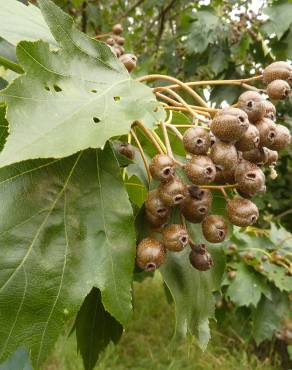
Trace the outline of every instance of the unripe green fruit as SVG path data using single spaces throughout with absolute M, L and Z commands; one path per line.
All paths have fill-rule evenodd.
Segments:
M 164 228 L 162 234 L 164 247 L 168 250 L 176 252 L 183 250 L 186 245 L 188 244 L 188 240 L 189 240 L 188 234 L 184 226 L 177 224 L 171 224 Z
M 240 139 L 247 129 L 248 129 L 249 123 L 247 114 L 241 109 L 235 108 L 229 107 L 231 108 L 226 108 L 218 112 L 213 119 L 211 125 L 211 130 L 214 135 L 221 140 L 227 142 L 234 142 Z
M 216 167 L 216 171 L 229 171 L 233 170 L 236 166 L 238 161 L 238 154 L 236 149 L 234 145 L 230 143 L 226 143 L 221 141 L 217 141 L 211 148 L 210 157 L 215 165 Z
M 237 226 L 244 227 L 254 224 L 258 220 L 259 212 L 257 207 L 254 203 L 247 199 L 237 197 L 233 199 L 228 201 L 226 209 L 227 215 L 231 223 Z
M 238 100 L 238 107 L 247 113 L 250 122 L 253 123 L 259 120 L 264 117 L 265 113 L 265 106 L 264 99 L 262 95 L 255 91 L 247 91 L 240 95 L 240 96 Z
M 160 198 L 159 194 L 157 189 L 149 192 L 145 201 L 145 209 L 154 216 L 157 217 L 164 218 L 169 216 L 170 212 L 170 208 L 166 206 Z
M 246 151 L 242 153 L 243 158 L 248 161 L 256 164 L 259 166 L 261 166 L 266 163 L 268 159 L 267 148 L 263 147 L 264 148 L 260 148 L 254 149 L 250 151 Z
M 173 179 L 174 178 L 175 170 L 175 164 L 174 160 L 170 157 L 164 154 L 157 154 L 157 155 L 153 157 L 149 167 L 150 172 L 153 178 L 158 181 L 167 182 Z
M 181 204 L 180 208 L 182 213 L 186 219 L 190 222 L 195 223 L 199 223 L 207 216 L 212 204 L 213 197 L 211 191 L 205 189 L 201 189 L 193 185 L 188 188 L 188 194 Z
M 218 243 L 223 242 L 225 238 L 228 230 L 228 227 L 223 217 L 219 215 L 209 215 L 203 220 L 202 225 L 202 231 L 204 236 L 206 240 L 212 243 Z
M 269 100 L 265 100 L 265 117 L 270 119 L 274 121 L 276 120 L 276 108 L 273 103 L 272 104 Z
M 276 126 L 275 122 L 267 118 L 263 118 L 255 124 L 259 132 L 260 136 L 260 144 L 262 147 L 266 147 L 271 149 L 276 137 Z
M 133 147 L 130 143 L 120 143 L 118 147 L 118 149 L 119 153 L 127 157 L 128 159 L 133 160 L 135 157 L 135 151 Z
M 112 29 L 112 31 L 115 35 L 119 35 L 123 32 L 123 28 L 121 24 L 115 24 Z
M 268 67 L 267 66 L 263 72 L 263 81 L 266 85 L 267 84 L 275 80 L 279 80 L 280 79 L 282 80 L 291 81 L 292 77 L 292 67 L 289 63 L 281 61 L 271 63 Z
M 267 87 L 267 93 L 270 99 L 277 100 L 281 100 L 286 99 L 289 95 L 291 91 L 290 85 L 285 81 L 283 80 L 275 80 L 271 82 L 270 82 Z
M 266 192 L 265 180 L 265 176 L 261 169 L 254 164 L 250 162 L 243 160 L 238 165 L 235 171 L 235 181 L 237 184 L 237 190 L 240 190 L 241 195 L 245 195 L 248 197 L 254 196 L 257 192 Z
M 130 74 L 136 66 L 137 62 L 137 57 L 135 55 L 131 54 L 124 54 L 119 57 L 120 62 L 124 64 L 124 65 Z
M 147 237 L 141 241 L 138 245 L 136 252 L 136 262 L 139 267 L 144 270 L 149 272 L 153 271 L 159 267 L 164 263 L 166 256 L 166 252 L 163 244 L 159 241 L 151 237 Z
M 192 266 L 200 271 L 206 271 L 210 269 L 214 264 L 212 257 L 206 249 L 206 246 L 203 244 L 197 244 L 199 245 L 194 245 L 192 246 L 192 250 L 189 255 L 189 259 Z
M 198 185 L 206 184 L 211 182 L 215 180 L 216 171 L 215 167 L 212 161 L 209 157 L 201 155 L 197 155 L 199 156 L 193 156 L 193 158 L 188 162 L 187 163 L 184 168 L 187 176 L 192 183 Z
M 159 196 L 164 204 L 167 206 L 171 207 L 179 204 L 183 201 L 187 194 L 187 189 L 186 187 L 179 178 L 174 178 L 174 179 L 166 183 L 161 183 L 158 188 L 158 192 Z
M 242 151 L 247 151 L 252 150 L 258 147 L 260 142 L 260 137 L 259 132 L 255 125 L 251 124 L 250 124 L 247 130 L 235 145 L 236 149 Z
M 194 127 L 190 128 L 184 133 L 183 138 L 183 142 L 185 150 L 190 153 L 198 155 L 207 153 L 211 145 L 211 139 L 209 133 L 206 129 L 196 126 L 198 127 Z
M 266 164 L 268 165 L 275 166 L 278 160 L 278 152 L 273 150 L 271 150 L 267 148 L 266 149 L 267 155 L 267 159 Z
M 276 135 L 274 141 L 269 147 L 269 149 L 270 149 L 278 151 L 283 149 L 287 147 L 291 142 L 291 136 L 290 132 L 288 128 L 280 124 L 277 124 L 276 127 Z

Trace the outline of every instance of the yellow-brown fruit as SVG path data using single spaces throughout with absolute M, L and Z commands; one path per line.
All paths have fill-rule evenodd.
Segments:
M 263 81 L 266 85 L 267 84 L 275 80 L 281 79 L 282 80 L 291 81 L 292 75 L 292 67 L 289 63 L 281 61 L 271 63 L 268 67 L 267 66 L 263 72 Z
M 229 107 L 222 110 L 217 113 L 213 119 L 210 127 L 213 134 L 218 138 L 223 141 L 228 142 L 234 142 L 240 139 L 247 129 L 248 129 L 249 123 L 247 114 L 241 109 Z
M 255 124 L 259 132 L 260 136 L 260 146 L 262 147 L 266 147 L 272 149 L 273 144 L 276 138 L 276 126 L 275 122 L 267 118 L 263 118 Z
M 273 103 L 268 100 L 265 100 L 265 117 L 270 119 L 274 121 L 276 121 L 276 108 Z
M 202 225 L 202 231 L 205 238 L 208 242 L 213 243 L 218 243 L 223 242 L 225 238 L 228 230 L 228 227 L 225 221 L 224 217 L 223 217 L 219 215 L 209 215 L 203 220 Z
M 207 153 L 211 145 L 211 140 L 209 132 L 205 129 L 197 126 L 198 127 L 194 127 L 190 128 L 184 133 L 183 138 L 183 142 L 185 150 L 190 153 L 198 155 L 205 154 Z
M 243 158 L 248 161 L 256 164 L 259 166 L 261 166 L 267 162 L 268 158 L 268 153 L 267 155 L 268 148 L 262 147 L 264 148 L 257 148 L 250 151 L 246 151 L 242 153 Z
M 164 154 L 158 154 L 153 157 L 149 166 L 149 169 L 151 174 L 154 179 L 162 182 L 166 182 L 171 180 L 174 178 L 175 170 L 175 164 L 174 160 L 170 157 Z
M 124 64 L 124 65 L 130 74 L 136 66 L 137 62 L 137 57 L 135 55 L 131 54 L 124 54 L 119 57 L 120 62 Z
M 209 210 L 211 207 L 213 198 L 212 194 L 209 190 L 205 189 L 201 189 L 194 185 L 193 185 L 188 188 L 188 194 L 182 202 L 180 207 L 181 211 L 184 216 L 189 222 L 196 223 L 200 223 L 208 214 Z
M 188 240 L 189 240 L 188 234 L 184 226 L 177 224 L 171 224 L 166 227 L 163 230 L 162 234 L 164 247 L 168 250 L 176 252 L 178 252 L 184 249 L 184 247 L 188 244 Z
M 266 192 L 265 180 L 265 176 L 261 169 L 255 164 L 247 161 L 243 159 L 238 165 L 235 171 L 235 181 L 237 184 L 237 189 L 240 193 L 242 195 L 249 197 L 254 196 L 257 192 Z
M 183 201 L 187 194 L 187 189 L 186 187 L 179 178 L 174 178 L 174 179 L 166 183 L 161 183 L 158 188 L 158 192 L 159 196 L 164 204 L 167 206 L 171 207 L 179 204 Z
M 239 96 L 238 103 L 238 107 L 247 113 L 250 123 L 254 123 L 264 117 L 266 111 L 265 109 L 265 105 L 263 96 L 259 93 L 255 91 L 246 91 Z
M 214 164 L 216 168 L 216 171 L 231 171 L 236 167 L 238 160 L 238 154 L 236 149 L 234 145 L 233 144 L 220 141 L 217 141 L 211 148 L 210 157 Z
M 184 168 L 187 176 L 192 183 L 198 185 L 206 184 L 211 182 L 215 180 L 216 171 L 215 167 L 212 161 L 209 157 L 201 155 L 197 155 L 199 156 L 193 156 L 191 160 L 187 162 L 187 163 Z
M 270 149 L 278 151 L 286 148 L 291 142 L 291 136 L 290 132 L 288 128 L 280 124 L 277 124 L 276 127 L 276 134 L 275 138 L 273 142 L 269 147 Z
M 210 269 L 214 264 L 212 257 L 206 249 L 206 246 L 203 244 L 200 244 L 196 245 L 192 245 L 192 249 L 189 255 L 189 259 L 192 266 L 200 271 L 206 271 Z
M 227 215 L 231 223 L 237 226 L 244 227 L 249 226 L 253 224 L 257 221 L 259 214 L 258 208 L 254 203 L 247 199 L 237 197 L 228 201 L 226 209 Z
M 266 164 L 268 165 L 275 166 L 278 160 L 278 152 L 274 150 L 269 150 L 271 149 L 266 148 L 267 155 L 267 159 Z
M 277 100 L 282 100 L 288 98 L 291 91 L 290 85 L 285 81 L 283 80 L 275 80 L 271 82 L 270 82 L 267 87 L 267 93 L 270 99 Z
M 112 31 L 115 35 L 119 35 L 123 32 L 123 28 L 121 24 L 115 24 L 112 29 Z
M 159 241 L 151 237 L 147 237 L 140 242 L 137 247 L 136 254 L 136 262 L 137 266 L 146 271 L 153 271 L 159 267 L 164 263 L 166 256 L 166 252 L 163 244 Z
M 240 139 L 236 142 L 235 146 L 237 150 L 242 151 L 247 151 L 252 150 L 258 147 L 260 142 L 260 137 L 259 132 L 255 125 L 251 124 L 250 124 L 247 130 Z

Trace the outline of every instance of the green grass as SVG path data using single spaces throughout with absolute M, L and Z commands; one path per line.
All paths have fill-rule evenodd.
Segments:
M 174 306 L 167 304 L 160 277 L 157 273 L 154 279 L 147 279 L 142 283 L 136 283 L 134 287 L 135 293 L 135 311 L 134 318 L 117 346 L 110 345 L 101 356 L 95 370 L 123 370 L 127 369 L 136 370 L 209 370 L 213 369 L 220 370 L 275 370 L 280 368 L 270 365 L 268 359 L 264 361 L 257 360 L 256 356 L 246 351 L 240 343 L 233 338 L 223 335 L 216 331 L 216 326 L 212 331 L 212 339 L 206 351 L 202 353 L 193 340 L 189 339 L 174 345 L 170 344 L 174 321 Z M 83 370 L 82 361 L 76 352 L 76 341 L 73 334 L 69 339 L 61 337 L 57 344 L 54 352 L 42 370 Z

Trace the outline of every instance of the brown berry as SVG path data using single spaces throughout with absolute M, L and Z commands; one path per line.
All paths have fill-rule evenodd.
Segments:
M 230 170 L 223 170 L 219 167 L 216 167 L 216 173 L 215 182 L 219 184 L 234 184 L 235 180 L 234 181 L 234 176 L 235 168 L 234 168 Z
M 206 240 L 212 243 L 218 243 L 223 242 L 225 238 L 228 230 L 228 227 L 223 217 L 219 215 L 209 215 L 203 220 L 202 225 L 202 231 L 204 236 Z
M 235 181 L 237 184 L 237 190 L 239 190 L 241 194 L 249 197 L 254 196 L 257 192 L 266 192 L 265 180 L 265 176 L 261 169 L 255 164 L 247 161 L 243 159 L 238 165 L 235 171 Z
M 136 66 L 137 64 L 137 57 L 135 55 L 131 54 L 124 54 L 119 57 L 120 62 L 124 64 L 124 65 L 130 74 Z
M 215 165 L 216 167 L 216 171 L 223 171 L 227 170 L 229 171 L 234 170 L 236 166 L 238 161 L 238 154 L 236 149 L 234 145 L 233 144 L 220 141 L 218 141 L 211 147 L 210 157 Z
M 263 118 L 255 124 L 259 132 L 260 136 L 260 144 L 262 147 L 266 147 L 271 149 L 276 137 L 276 126 L 275 122 L 267 118 Z
M 216 171 L 215 167 L 212 161 L 209 157 L 201 155 L 196 155 L 198 156 L 193 156 L 191 160 L 187 162 L 187 163 L 184 168 L 187 176 L 192 183 L 198 185 L 206 184 L 211 182 L 215 180 Z
M 276 135 L 274 141 L 269 147 L 270 149 L 278 151 L 286 148 L 291 142 L 291 135 L 289 129 L 283 125 L 279 124 L 277 124 L 276 127 Z
M 227 215 L 231 223 L 237 226 L 245 227 L 253 224 L 257 221 L 259 214 L 258 208 L 254 203 L 247 199 L 237 197 L 233 199 L 228 201 L 226 209 Z
M 237 150 L 242 151 L 247 151 L 252 150 L 258 147 L 260 142 L 260 137 L 259 132 L 255 125 L 251 124 L 250 124 L 247 130 L 240 139 L 236 142 L 235 146 Z
M 148 223 L 152 228 L 159 228 L 157 229 L 163 228 L 167 225 L 169 216 L 167 215 L 162 217 L 156 216 L 148 211 L 147 212 L 147 208 L 145 211 L 145 216 Z
M 184 226 L 177 224 L 171 224 L 164 228 L 162 234 L 164 247 L 168 250 L 176 252 L 183 250 L 186 245 L 188 244 L 188 240 L 189 240 L 188 234 Z
M 120 143 L 118 147 L 118 149 L 119 153 L 127 157 L 128 159 L 133 160 L 134 160 L 135 156 L 135 151 L 133 147 L 130 143 Z
M 259 166 L 261 166 L 266 163 L 268 159 L 268 155 L 267 153 L 268 149 L 264 147 L 262 148 L 257 148 L 250 151 L 246 151 L 242 153 L 243 158 L 250 162 L 257 164 Z
M 154 179 L 159 181 L 166 182 L 171 180 L 174 178 L 175 170 L 175 164 L 174 160 L 170 157 L 164 154 L 157 154 L 157 155 L 153 157 L 151 162 L 149 166 L 149 169 L 151 174 Z
M 234 142 L 240 139 L 247 129 L 248 129 L 249 123 L 247 114 L 241 109 L 229 107 L 219 111 L 215 116 L 212 121 L 211 126 L 211 130 L 214 135 L 221 140 L 227 142 Z
M 165 183 L 161 183 L 158 188 L 158 192 L 159 196 L 164 204 L 167 206 L 171 207 L 179 204 L 183 201 L 187 194 L 187 189 L 186 187 L 179 178 L 174 178 L 174 179 L 170 181 Z
M 263 96 L 259 93 L 255 91 L 247 91 L 240 95 L 240 96 L 238 100 L 238 107 L 247 113 L 250 122 L 253 123 L 259 120 L 264 117 L 265 113 L 265 105 Z
M 273 150 L 271 150 L 267 148 L 266 149 L 267 155 L 267 159 L 266 164 L 268 165 L 275 166 L 278 160 L 278 152 Z
M 209 210 L 211 207 L 213 198 L 212 194 L 209 190 L 205 189 L 201 189 L 194 185 L 193 185 L 188 188 L 188 193 L 186 197 L 181 204 L 181 211 L 184 216 L 189 222 L 196 223 L 200 223 L 208 214 Z
M 210 269 L 214 264 L 212 257 L 206 249 L 206 246 L 203 244 L 200 244 L 196 245 L 192 245 L 192 249 L 189 255 L 189 259 L 192 266 L 200 271 L 206 271 Z
M 149 192 L 145 201 L 146 218 L 147 220 L 152 226 L 157 227 L 162 227 L 167 221 L 170 214 L 170 208 L 165 205 L 160 198 L 157 190 L 154 190 Z
M 190 128 L 184 133 L 183 138 L 183 142 L 185 150 L 190 153 L 198 155 L 207 153 L 211 145 L 211 139 L 209 133 L 206 129 L 197 126 L 197 127 Z
M 265 100 L 265 115 L 264 117 L 268 118 L 274 121 L 276 120 L 276 108 L 273 103 L 272 104 L 269 100 Z
M 291 81 L 292 77 L 292 67 L 289 63 L 281 61 L 271 63 L 268 67 L 267 66 L 263 72 L 263 81 L 266 85 L 267 84 L 275 80 L 279 80 L 280 79 L 282 80 Z
M 118 35 L 114 36 L 115 41 L 118 45 L 123 46 L 125 42 L 125 38 Z
M 115 40 L 111 37 L 107 39 L 106 42 L 108 45 L 113 46 L 115 45 Z
M 289 95 L 291 91 L 290 85 L 285 81 L 283 80 L 275 80 L 271 82 L 270 82 L 267 87 L 267 93 L 270 99 L 277 100 L 283 100 L 290 96 Z
M 121 24 L 115 24 L 112 29 L 112 31 L 115 35 L 119 35 L 123 32 L 123 28 Z
M 138 245 L 136 252 L 136 262 L 139 267 L 144 270 L 149 272 L 153 271 L 159 267 L 164 263 L 166 256 L 166 252 L 163 244 L 159 241 L 151 237 L 147 237 L 141 241 Z

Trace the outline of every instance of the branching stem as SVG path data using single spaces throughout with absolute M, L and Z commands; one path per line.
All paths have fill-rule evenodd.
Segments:
M 148 181 L 149 184 L 151 180 L 151 176 L 148 164 L 144 151 L 140 142 L 135 132 L 134 133 L 134 129 L 131 129 L 131 134 L 135 141 L 141 156 L 144 164 L 147 175 Z
M 132 126 L 133 128 L 135 125 L 139 127 L 143 132 L 151 141 L 157 150 L 160 154 L 163 154 L 163 150 L 162 150 L 160 145 L 158 143 L 155 137 L 155 136 L 152 131 L 147 128 L 139 121 L 135 121 Z

